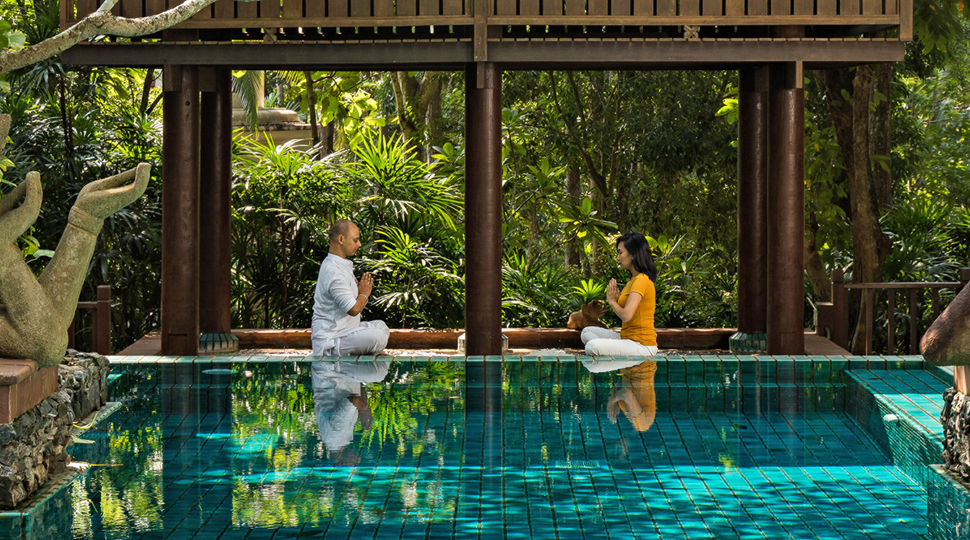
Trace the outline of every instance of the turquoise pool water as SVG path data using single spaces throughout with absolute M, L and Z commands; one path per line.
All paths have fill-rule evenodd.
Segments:
M 91 466 L 69 488 L 71 516 L 68 538 L 158 539 L 415 538 L 925 538 L 927 497 L 921 483 L 908 477 L 847 411 L 847 364 L 723 360 L 715 357 L 692 368 L 690 362 L 584 363 L 575 361 L 437 362 L 419 359 L 380 364 L 329 364 L 314 377 L 312 364 L 304 360 L 234 363 L 142 363 L 117 365 L 114 387 L 123 406 L 82 436 L 92 443 L 71 445 L 72 457 Z

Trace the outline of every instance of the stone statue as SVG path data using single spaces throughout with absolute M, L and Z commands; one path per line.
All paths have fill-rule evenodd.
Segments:
M 104 219 L 140 197 L 146 189 L 150 174 L 150 165 L 143 163 L 133 169 L 112 177 L 92 182 L 83 187 L 69 213 L 68 224 L 56 248 L 54 255 L 39 278 L 35 278 L 15 242 L 35 222 L 39 214 L 42 198 L 40 175 L 36 172 L 28 173 L 26 179 L 0 200 L 0 357 L 33 360 L 41 367 L 57 366 L 65 356 L 68 340 L 67 329 L 73 319 L 80 293 L 95 246 Z M 10 117 L 3 114 L 0 118 L 0 141 L 5 141 L 10 125 Z M 0 156 L 4 146 L 0 142 Z
M 962 289 L 939 317 L 932 324 L 927 330 L 922 339 L 920 345 L 921 351 L 925 360 L 937 365 L 970 365 L 970 285 Z
M 970 365 L 970 286 L 964 286 L 944 311 L 927 330 L 919 344 L 925 361 L 938 365 L 954 365 L 954 385 L 946 390 L 943 394 L 944 405 L 939 418 L 944 429 L 943 462 L 944 467 L 960 475 L 965 482 L 970 480 L 970 399 L 967 394 L 966 366 Z

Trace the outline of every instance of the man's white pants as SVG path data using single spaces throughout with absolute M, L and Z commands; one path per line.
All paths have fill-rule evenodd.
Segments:
M 383 321 L 362 321 L 359 326 L 343 330 L 330 337 L 312 337 L 313 356 L 346 356 L 373 355 L 379 353 L 386 347 L 389 336 L 389 329 Z
M 586 354 L 594 356 L 653 356 L 657 354 L 659 347 L 644 345 L 632 340 L 621 338 L 619 333 L 605 328 L 589 326 L 582 330 L 581 339 L 585 345 Z

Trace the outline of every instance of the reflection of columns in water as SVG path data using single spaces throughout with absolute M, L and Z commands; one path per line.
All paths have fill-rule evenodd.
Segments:
M 501 530 L 503 519 L 503 503 L 502 474 L 504 442 L 502 420 L 502 364 L 498 362 L 488 362 L 482 361 L 467 362 L 465 366 L 465 399 L 466 415 L 461 482 L 456 519 L 461 523 L 481 523 L 483 531 Z
M 160 370 L 171 370 L 171 374 L 161 376 L 162 383 L 157 388 L 158 412 L 164 419 L 161 426 L 163 462 L 162 480 L 165 487 L 163 515 L 164 530 L 169 533 L 177 528 L 185 532 L 207 531 L 215 539 L 230 522 L 232 484 L 202 473 L 208 470 L 223 470 L 218 460 L 229 459 L 222 446 L 230 444 L 233 427 L 229 388 L 230 374 L 211 375 L 204 373 L 214 367 L 209 364 L 183 364 L 160 365 Z M 219 501 L 219 506 L 213 506 L 210 501 Z

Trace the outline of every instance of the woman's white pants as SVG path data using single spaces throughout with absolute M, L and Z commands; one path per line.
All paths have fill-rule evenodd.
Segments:
M 589 326 L 583 329 L 580 337 L 585 345 L 585 353 L 592 356 L 653 356 L 657 354 L 659 347 L 644 345 L 632 340 L 621 338 L 619 333 L 605 328 Z

